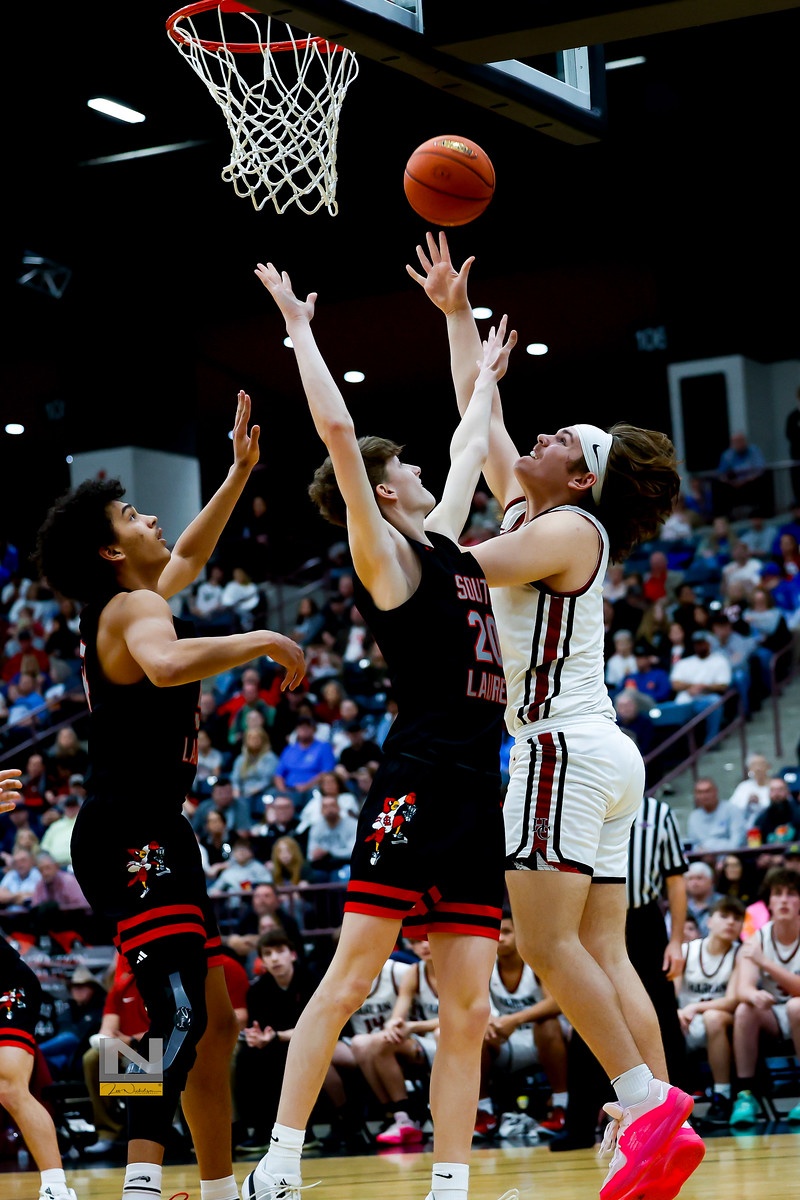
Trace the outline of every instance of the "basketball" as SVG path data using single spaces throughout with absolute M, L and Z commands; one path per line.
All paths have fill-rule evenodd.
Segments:
M 405 167 L 404 184 L 406 196 L 412 208 L 427 221 L 438 226 L 458 226 L 472 221 L 484 211 L 492 197 L 495 185 L 495 172 L 488 155 L 477 144 L 466 138 L 458 136 L 439 136 L 426 141 L 415 150 Z

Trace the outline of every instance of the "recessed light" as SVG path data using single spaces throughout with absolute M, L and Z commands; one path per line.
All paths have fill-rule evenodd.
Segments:
M 73 456 L 71 455 L 67 455 L 66 458 L 66 463 L 68 464 L 72 464 L 74 460 Z
M 294 344 L 290 336 L 286 336 L 283 340 L 283 345 L 288 348 L 292 349 L 294 348 Z
M 15 436 L 23 434 L 25 427 L 21 424 L 12 422 L 5 425 L 5 432 L 10 435 Z
M 359 383 L 365 380 L 365 375 L 363 372 L 356 370 L 352 370 L 344 373 L 343 377 L 346 382 L 353 383 Z
M 540 356 L 546 354 L 550 348 L 546 344 L 540 343 L 531 343 L 526 346 L 526 351 L 529 355 L 536 356 Z
M 103 114 L 126 123 L 141 123 L 146 119 L 144 115 L 136 110 L 104 97 L 97 97 L 86 101 L 90 108 Z
M 472 314 L 475 319 L 488 319 L 493 315 L 493 311 L 491 308 L 483 306 L 479 306 L 472 309 Z
M 611 70 L 644 64 L 646 60 L 645 56 L 635 56 L 611 61 L 605 63 L 605 70 Z

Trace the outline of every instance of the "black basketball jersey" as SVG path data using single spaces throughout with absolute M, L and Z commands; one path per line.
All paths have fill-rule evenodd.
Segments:
M 135 795 L 143 802 L 157 795 L 159 804 L 163 807 L 165 797 L 174 797 L 178 811 L 196 775 L 200 683 L 196 682 L 170 687 L 157 687 L 146 678 L 135 684 L 120 685 L 110 682 L 101 671 L 97 653 L 97 628 L 103 605 L 85 607 L 80 617 L 82 671 L 84 686 L 90 710 L 89 749 L 90 762 L 86 780 L 89 795 Z M 195 635 L 192 622 L 172 618 L 178 638 Z
M 477 560 L 441 533 L 429 533 L 432 546 L 407 538 L 420 560 L 422 572 L 418 588 L 400 607 L 387 611 L 379 610 L 357 576 L 354 582 L 356 603 L 385 659 L 399 711 L 382 747 L 386 754 L 406 753 L 438 764 L 455 763 L 480 771 L 499 773 L 499 750 L 506 695 L 501 656 L 488 587 Z

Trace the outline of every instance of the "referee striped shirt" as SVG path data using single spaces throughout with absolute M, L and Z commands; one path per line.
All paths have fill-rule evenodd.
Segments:
M 652 797 L 645 797 L 634 821 L 630 836 L 627 884 L 627 902 L 629 908 L 638 908 L 657 900 L 661 895 L 666 877 L 684 873 L 689 867 L 684 856 L 676 823 L 671 810 L 667 804 Z

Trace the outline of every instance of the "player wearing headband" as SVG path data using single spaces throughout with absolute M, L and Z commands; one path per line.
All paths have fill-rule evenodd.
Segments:
M 507 432 L 495 390 L 485 479 L 505 512 L 500 536 L 470 548 L 483 568 L 492 593 L 507 684 L 506 724 L 514 739 L 505 804 L 507 881 L 520 951 L 607 1071 L 618 1097 L 608 1140 L 615 1150 L 601 1200 L 632 1200 L 643 1184 L 657 1200 L 671 1199 L 703 1156 L 702 1141 L 683 1124 L 693 1105 L 691 1098 L 669 1084 L 659 1028 L 653 1007 L 628 959 L 625 946 L 627 848 L 630 829 L 644 790 L 644 767 L 636 746 L 620 731 L 604 684 L 602 584 L 608 562 L 624 559 L 638 542 L 653 537 L 672 509 L 679 487 L 672 444 L 664 434 L 621 423 L 606 431 L 590 424 L 566 424 L 552 433 L 539 433 L 529 453 L 520 455 Z M 423 274 L 407 269 L 447 317 L 454 382 L 462 414 L 469 402 L 479 339 L 466 292 L 471 258 L 456 273 L 443 234 L 438 245 L 429 233 L 426 252 L 417 248 Z

